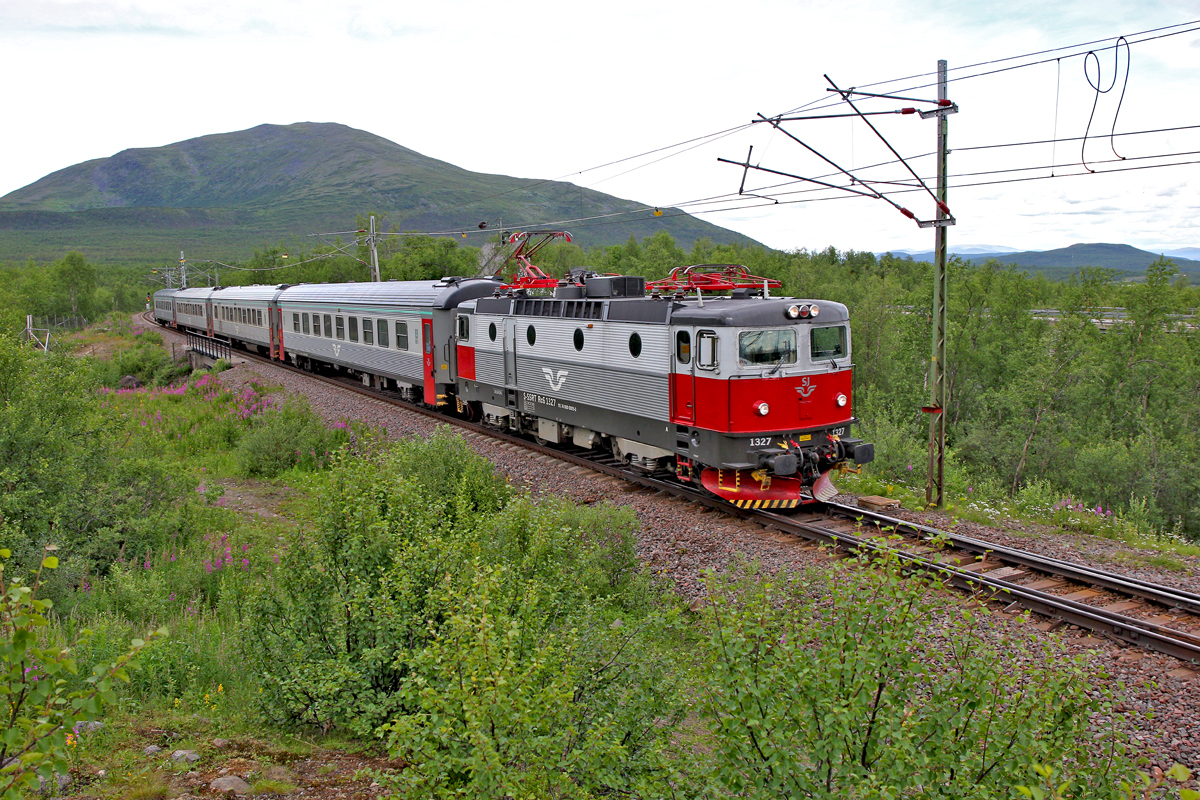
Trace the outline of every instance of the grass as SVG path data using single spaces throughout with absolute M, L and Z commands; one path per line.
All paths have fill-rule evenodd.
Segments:
M 958 496 L 947 493 L 943 511 L 955 519 L 990 526 L 998 526 L 1009 520 L 1044 526 L 1070 536 L 1093 536 L 1119 542 L 1136 549 L 1125 563 L 1138 564 L 1178 572 L 1195 569 L 1180 558 L 1200 555 L 1200 545 L 1186 540 L 1178 533 L 1158 531 L 1134 509 L 1124 512 L 1099 514 L 1076 503 L 1067 504 L 1065 500 L 1033 499 L 1020 494 L 1015 502 L 1001 492 L 989 491 L 987 487 L 968 486 L 968 491 L 959 490 Z M 859 495 L 878 495 L 897 500 L 906 508 L 919 511 L 926 508 L 924 487 L 898 481 L 889 483 L 870 473 L 868 468 L 860 475 L 847 475 L 834 480 L 838 485 Z M 1025 537 L 1033 535 L 1025 532 L 1008 530 L 1008 534 Z

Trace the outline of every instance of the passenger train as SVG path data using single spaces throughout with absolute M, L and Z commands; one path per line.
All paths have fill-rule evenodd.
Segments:
M 670 279 L 647 286 L 643 278 L 575 270 L 564 279 L 550 279 L 540 272 L 507 281 L 498 277 L 448 278 L 426 281 L 166 289 L 154 293 L 154 316 L 160 324 L 218 338 L 308 370 L 346 373 L 377 389 L 400 393 L 406 399 L 547 442 L 605 450 L 641 471 L 665 470 L 740 507 L 788 509 L 834 496 L 829 473 L 873 460 L 874 445 L 851 437 L 851 338 L 847 307 L 835 302 L 770 296 L 769 284 L 731 265 L 700 265 L 673 272 Z

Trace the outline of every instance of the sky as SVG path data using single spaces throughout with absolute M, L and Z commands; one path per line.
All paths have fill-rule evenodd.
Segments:
M 757 115 L 855 113 L 828 90 L 829 84 L 932 101 L 937 59 L 947 59 L 957 114 L 949 116 L 951 244 L 1047 249 L 1088 242 L 1116 242 L 1157 251 L 1200 246 L 1200 129 L 1133 133 L 1200 125 L 1200 0 L 948 2 L 619 0 L 602 3 L 369 0 L 333 4 L 263 0 L 245 2 L 0 0 L 0 71 L 5 80 L 6 121 L 0 128 L 0 196 L 77 162 L 267 123 L 339 122 L 470 170 L 534 179 L 561 179 L 651 206 L 678 207 L 779 249 L 930 250 L 935 237 L 885 201 L 798 182 L 796 177 L 845 184 L 846 178 L 791 137 L 873 186 L 924 220 L 934 217 L 934 201 L 861 118 L 826 119 L 750 125 Z M 937 121 L 883 113 L 868 118 L 917 175 L 933 186 Z M 861 111 L 889 111 L 928 103 L 860 97 Z M 752 146 L 751 164 L 795 176 L 745 170 L 717 159 L 744 162 Z M 567 228 L 598 224 L 602 220 L 575 220 Z

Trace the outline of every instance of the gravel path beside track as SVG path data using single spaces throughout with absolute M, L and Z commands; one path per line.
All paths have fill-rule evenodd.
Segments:
M 701 576 L 706 570 L 723 571 L 746 559 L 756 560 L 768 571 L 784 568 L 797 571 L 829 561 L 830 556 L 775 532 L 713 512 L 706 513 L 683 501 L 629 488 L 627 484 L 581 468 L 571 468 L 551 458 L 483 438 L 467 438 L 473 448 L 496 465 L 513 483 L 527 487 L 533 496 L 554 495 L 582 503 L 606 501 L 631 507 L 641 522 L 636 551 L 643 566 L 671 581 L 682 596 L 693 600 L 701 590 Z M 1058 632 L 1072 654 L 1090 653 L 1096 680 L 1125 687 L 1118 711 L 1123 713 L 1136 749 L 1165 769 L 1176 761 L 1200 773 L 1200 679 L 1184 680 L 1167 674 L 1184 666 L 1174 659 L 1089 637 L 1085 632 L 1064 628 Z M 249 381 L 282 386 L 285 391 L 302 395 L 328 423 L 352 418 L 387 430 L 389 437 L 431 434 L 437 423 L 417 413 L 349 393 L 271 365 L 248 361 L 221 374 L 222 383 L 232 390 Z M 1148 567 L 1131 569 L 1125 566 L 1140 554 L 1123 543 L 1087 536 L 1063 536 L 1020 525 L 1009 531 L 970 523 L 955 523 L 955 532 L 1194 591 L 1200 590 L 1200 563 L 1192 559 L 1189 573 Z M 988 618 L 995 627 L 1035 625 L 1039 620 L 997 613 Z M 947 516 L 903 513 L 908 518 L 944 528 L 953 522 Z

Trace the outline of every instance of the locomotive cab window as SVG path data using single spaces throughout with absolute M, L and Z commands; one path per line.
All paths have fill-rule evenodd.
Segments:
M 744 331 L 739 337 L 739 365 L 744 366 L 769 366 L 797 363 L 796 335 L 794 330 L 777 330 Z
M 402 350 L 409 350 L 409 339 L 407 322 L 395 321 L 395 328 L 396 348 Z
M 362 340 L 365 345 L 373 345 L 373 323 L 371 319 L 362 319 Z
M 462 315 L 457 316 L 458 326 L 458 339 L 461 341 L 469 341 L 470 325 L 470 316 Z
M 715 370 L 718 366 L 718 338 L 714 331 L 700 331 L 697 336 L 698 351 L 696 364 L 700 369 Z
M 679 331 L 676 335 L 676 358 L 678 363 L 682 365 L 689 364 L 691 359 L 691 339 L 690 332 L 686 331 Z
M 813 361 L 817 361 L 841 358 L 847 356 L 846 335 L 846 328 L 842 326 L 811 328 L 811 357 Z

